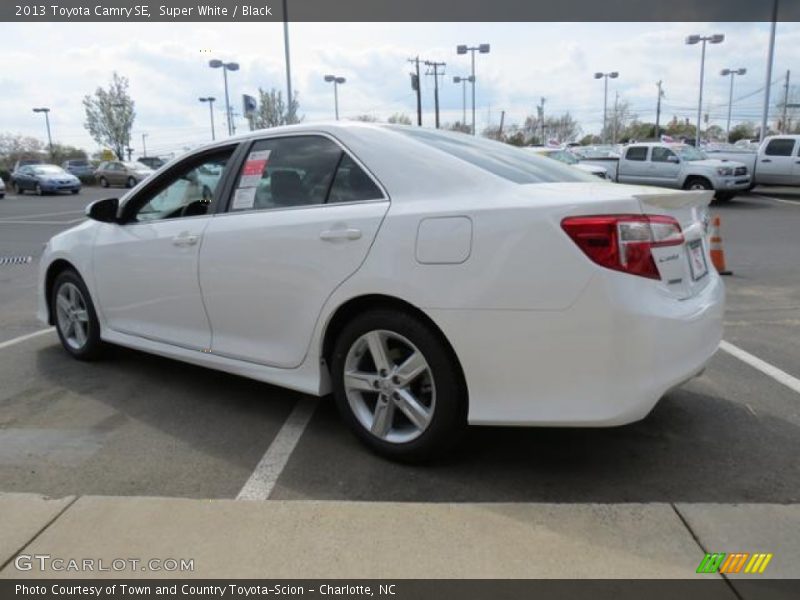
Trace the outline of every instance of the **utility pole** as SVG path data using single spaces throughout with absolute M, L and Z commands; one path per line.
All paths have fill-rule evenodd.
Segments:
M 293 119 L 295 116 L 292 111 L 293 101 L 291 79 L 290 49 L 289 42 L 288 13 L 287 0 L 283 0 L 283 17 L 285 62 L 287 94 L 287 99 L 288 115 Z
M 655 132 L 655 138 L 660 141 L 660 125 L 661 103 L 662 98 L 664 95 L 662 88 L 662 82 L 660 79 L 657 83 L 658 90 L 657 107 L 656 119 Z
M 781 133 L 783 134 L 787 133 L 788 128 L 787 125 L 787 117 L 788 101 L 790 82 L 790 70 L 787 70 L 786 74 L 785 83 L 784 97 L 783 108 L 783 112 L 781 122 Z
M 500 123 L 498 131 L 498 141 L 502 141 L 503 128 L 504 124 L 505 110 L 501 110 L 501 116 Z
M 416 91 L 417 115 L 418 126 L 422 126 L 422 112 L 421 95 L 420 74 L 420 70 L 419 66 L 420 62 L 419 55 L 413 59 L 407 59 L 407 62 L 414 63 L 415 65 L 415 73 L 411 73 L 412 85 L 412 90 Z
M 614 112 L 613 129 L 612 144 L 617 144 L 617 136 L 618 130 L 617 132 L 618 122 L 618 101 L 619 95 L 618 91 L 615 93 Z
M 143 156 L 143 157 L 147 158 L 146 145 L 146 141 L 145 141 L 148 134 L 146 133 L 142 133 Z
M 429 71 L 425 75 L 433 75 L 434 79 L 434 89 L 435 111 L 435 126 L 438 130 L 440 126 L 439 109 L 438 77 L 444 75 L 443 70 L 441 73 L 438 71 L 439 67 L 443 67 L 447 64 L 443 62 L 425 61 L 425 65 L 431 68 L 433 72 Z

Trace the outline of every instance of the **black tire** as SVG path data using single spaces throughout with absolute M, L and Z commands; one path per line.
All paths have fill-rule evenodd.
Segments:
M 695 189 L 696 190 L 714 190 L 713 186 L 709 180 L 703 177 L 695 176 L 694 177 L 690 177 L 685 181 L 684 189 L 689 190 Z
M 43 196 L 44 194 L 40 184 L 36 183 L 38 184 L 35 184 L 34 191 L 37 196 Z
M 100 340 L 100 327 L 96 312 L 90 295 L 82 279 L 74 270 L 69 269 L 59 273 L 53 285 L 50 300 L 50 305 L 59 338 L 65 350 L 75 358 L 84 361 L 92 361 L 101 357 L 106 345 Z M 68 340 L 68 333 L 64 331 L 58 315 L 57 298 L 61 287 L 71 285 L 77 288 L 82 297 L 88 318 L 88 330 L 85 343 L 78 348 Z
M 77 195 L 80 191 L 80 189 L 75 189 L 70 192 L 74 195 Z
M 129 177 L 126 182 L 126 187 L 131 188 L 132 188 L 136 185 L 136 181 L 134 177 Z
M 719 203 L 726 203 L 733 199 L 736 193 L 730 192 L 718 192 L 715 196 L 715 201 Z
M 109 183 L 105 177 L 101 176 L 98 181 L 102 188 L 107 188 L 109 187 Z
M 343 419 L 359 439 L 375 452 L 390 459 L 405 462 L 423 462 L 446 454 L 461 438 L 467 427 L 467 393 L 461 370 L 453 353 L 439 333 L 416 316 L 399 310 L 383 309 L 374 309 L 361 314 L 345 326 L 335 342 L 331 359 L 331 376 L 336 404 Z M 371 432 L 357 417 L 349 401 L 345 387 L 344 376 L 347 357 L 352 347 L 366 334 L 375 331 L 382 331 L 401 336 L 413 344 L 425 359 L 434 383 L 435 403 L 427 425 L 414 439 L 401 443 L 384 440 Z M 407 418 L 399 412 L 401 416 L 392 418 L 402 420 Z
M 16 195 L 23 195 L 24 193 L 24 189 L 23 189 L 19 186 L 18 182 L 14 182 L 12 185 L 13 190 Z

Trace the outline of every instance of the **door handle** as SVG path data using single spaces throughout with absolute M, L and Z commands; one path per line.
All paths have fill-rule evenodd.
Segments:
M 320 234 L 320 239 L 324 241 L 353 240 L 359 240 L 362 236 L 362 232 L 358 229 L 347 228 L 345 229 L 335 229 L 322 231 Z
M 180 247 L 185 247 L 192 246 L 198 243 L 200 237 L 196 235 L 190 235 L 186 233 L 183 233 L 179 235 L 172 238 L 173 245 Z
M 771 159 L 762 159 L 761 162 L 764 163 L 768 163 L 772 162 Z

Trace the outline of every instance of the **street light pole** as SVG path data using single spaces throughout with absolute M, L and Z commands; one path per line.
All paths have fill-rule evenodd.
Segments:
M 212 141 L 216 140 L 215 139 L 215 128 L 214 123 L 213 104 L 216 98 L 212 97 L 200 97 L 198 101 L 205 103 L 207 102 L 209 105 L 209 109 L 211 128 L 212 137 Z
M 619 77 L 619 73 L 615 71 L 606 73 L 598 72 L 594 74 L 594 79 L 604 79 L 604 98 L 603 121 L 603 128 L 602 132 L 603 142 L 607 143 L 607 107 L 608 85 L 608 78 L 615 79 Z
M 466 124 L 466 83 L 473 80 L 472 76 L 467 77 L 455 76 L 453 78 L 453 82 L 457 84 L 460 83 L 462 84 L 462 125 L 465 126 Z
M 704 71 L 706 48 L 706 43 L 718 44 L 724 41 L 725 37 L 723 34 L 716 34 L 709 36 L 702 36 L 694 34 L 687 37 L 685 43 L 688 45 L 693 45 L 699 42 L 702 43 L 699 94 L 698 100 L 697 123 L 695 147 L 699 148 L 701 139 L 702 100 L 703 96 Z
M 723 76 L 730 76 L 729 102 L 726 129 L 726 141 L 730 141 L 730 130 L 733 98 L 734 78 L 735 75 L 742 75 L 746 74 L 746 68 L 732 69 L 726 68 L 719 73 Z
M 146 133 L 142 133 L 143 156 L 145 158 L 147 157 L 146 146 L 146 142 L 145 140 L 148 134 Z
M 239 69 L 239 64 L 235 62 L 224 63 L 223 61 L 216 59 L 209 60 L 209 66 L 212 68 L 222 68 L 223 72 L 225 97 L 226 112 L 228 133 L 229 137 L 233 133 L 233 129 L 231 115 L 231 110 L 229 98 L 227 71 L 235 71 Z
M 293 101 L 291 81 L 291 72 L 290 57 L 289 40 L 288 13 L 287 0 L 283 0 L 284 24 L 284 39 L 285 61 L 286 72 L 287 92 L 287 99 L 288 115 L 286 116 L 294 117 L 293 110 L 292 112 Z
M 335 118 L 338 122 L 339 118 L 338 97 L 338 85 L 346 83 L 346 79 L 343 77 L 332 75 L 325 75 L 324 78 L 325 82 L 333 83 L 334 87 L 335 111 Z
M 50 109 L 46 107 L 42 107 L 38 108 L 34 108 L 32 112 L 39 113 L 44 113 L 45 117 L 49 148 L 51 160 L 52 160 L 54 156 L 52 139 L 50 126 L 49 121 L 49 115 Z
M 475 116 L 476 112 L 475 99 L 475 53 L 476 51 L 483 54 L 488 54 L 490 51 L 490 44 L 480 44 L 477 46 L 457 45 L 457 54 L 461 55 L 471 52 L 471 77 L 472 113 L 472 134 L 476 136 L 476 120 Z
M 774 0 L 773 7 L 771 28 L 767 64 L 765 90 L 765 94 L 760 131 L 759 140 L 763 141 L 767 134 L 767 128 L 770 95 L 772 83 L 772 73 L 775 41 L 778 10 L 778 0 Z

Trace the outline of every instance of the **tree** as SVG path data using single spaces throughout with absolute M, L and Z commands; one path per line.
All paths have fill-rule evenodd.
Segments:
M 598 135 L 592 134 L 588 134 L 581 138 L 579 143 L 582 145 L 597 145 L 602 144 L 602 139 Z
M 555 140 L 560 144 L 573 141 L 579 136 L 582 130 L 579 124 L 574 119 L 568 111 L 560 116 L 545 118 L 545 140 Z
M 606 126 L 601 135 L 604 139 L 612 142 L 616 142 L 623 136 L 624 132 L 630 123 L 637 118 L 632 111 L 629 103 L 623 99 L 618 99 L 608 110 L 608 114 Z
M 393 124 L 411 125 L 412 123 L 411 118 L 407 114 L 403 113 L 395 113 L 388 118 L 388 123 Z
M 677 138 L 695 139 L 696 135 L 696 127 L 691 123 L 689 119 L 679 120 L 677 116 L 673 116 L 672 120 L 668 122 L 664 129 L 666 134 L 672 137 Z
M 253 116 L 253 125 L 255 129 L 262 129 L 297 123 L 303 120 L 303 117 L 298 117 L 298 113 L 299 105 L 297 92 L 294 92 L 292 101 L 287 105 L 281 91 L 271 88 L 268 92 L 259 87 L 259 104 L 258 109 Z
M 83 100 L 86 118 L 84 126 L 98 144 L 108 146 L 115 152 L 120 160 L 124 159 L 124 152 L 130 141 L 131 130 L 135 116 L 134 103 L 128 92 L 129 82 L 127 78 L 114 72 L 108 90 L 98 87 L 93 95 L 86 95 Z
M 352 118 L 352 120 L 363 122 L 378 122 L 378 118 L 372 115 L 364 114 L 360 115 L 358 115 Z
M 44 144 L 39 140 L 35 138 L 18 134 L 0 133 L 0 166 L 6 169 L 11 169 L 16 161 L 23 158 L 32 158 L 45 159 Z
M 464 133 L 471 133 L 471 126 L 467 124 L 457 121 L 453 123 L 445 123 L 442 127 L 442 129 Z

